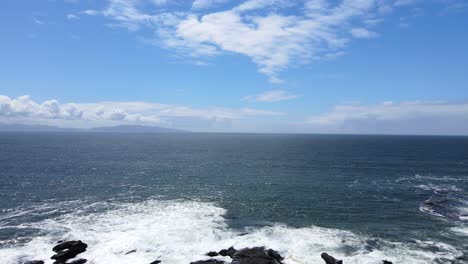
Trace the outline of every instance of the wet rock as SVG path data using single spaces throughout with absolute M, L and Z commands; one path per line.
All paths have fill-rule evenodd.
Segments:
M 267 250 L 263 247 L 255 247 L 253 248 L 248 248 L 242 249 L 238 251 L 233 255 L 233 259 L 232 264 L 282 264 L 283 257 L 277 252 L 273 250 Z
M 40 260 L 31 260 L 33 261 L 29 261 L 22 263 L 25 264 L 44 264 L 44 261 Z
M 50 258 L 56 260 L 55 264 L 58 264 L 63 263 L 72 258 L 74 258 L 79 254 L 86 251 L 87 245 L 81 241 L 80 240 L 76 241 L 70 241 L 64 242 L 58 245 L 53 248 L 53 252 L 59 252 Z
M 138 250 L 134 249 L 132 250 L 131 250 L 125 253 L 125 255 L 130 255 L 128 254 L 134 253 Z
M 226 262 L 218 260 L 212 259 L 208 259 L 210 260 L 202 260 L 189 263 L 191 264 L 226 264 Z
M 76 241 L 71 241 L 61 242 L 57 245 L 52 249 L 55 252 L 57 252 L 74 247 L 85 245 L 88 246 L 80 240 Z
M 157 264 L 161 263 L 161 260 L 156 260 L 150 263 L 151 264 Z
M 280 262 L 284 259 L 277 251 L 270 249 L 269 249 L 266 251 L 269 256 L 275 259 Z
M 87 262 L 87 260 L 85 259 L 78 259 L 70 262 L 66 262 L 66 264 L 83 264 Z
M 218 256 L 219 254 L 219 253 L 212 251 L 210 252 L 209 252 L 205 255 L 212 257 Z
M 324 260 L 326 264 L 343 264 L 343 261 L 342 260 L 338 260 L 331 256 L 326 253 L 322 253 L 321 256 L 323 260 Z
M 220 254 L 218 255 L 224 256 L 228 256 L 232 258 L 237 251 L 237 250 L 232 247 L 227 248 L 229 249 L 224 249 L 218 252 Z
M 383 260 L 382 259 L 383 264 L 393 264 L 391 261 Z

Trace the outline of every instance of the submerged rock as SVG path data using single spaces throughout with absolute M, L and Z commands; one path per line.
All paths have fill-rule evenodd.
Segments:
M 326 253 L 322 253 L 321 256 L 323 260 L 324 260 L 326 264 L 342 264 L 343 262 L 342 260 L 338 260 L 331 256 Z
M 31 260 L 33 261 L 29 261 L 22 263 L 25 264 L 44 264 L 44 261 L 40 260 Z
M 382 260 L 383 264 L 394 264 L 390 261 L 386 260 Z
M 138 250 L 134 249 L 132 250 L 131 250 L 125 253 L 125 255 L 130 255 L 128 254 L 134 253 Z

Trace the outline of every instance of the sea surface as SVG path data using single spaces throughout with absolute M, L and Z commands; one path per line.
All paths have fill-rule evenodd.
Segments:
M 376 264 L 385 259 L 397 264 L 408 263 L 468 263 L 468 137 L 242 134 L 115 134 L 93 133 L 0 133 L 0 264 L 17 264 L 26 260 L 41 259 L 50 264 L 51 249 L 58 240 L 80 239 L 88 244 L 88 251 L 80 255 L 93 264 L 147 264 L 159 258 L 163 264 L 187 264 L 191 261 L 203 259 L 206 252 L 230 247 L 266 246 L 278 250 L 286 259 L 287 264 L 306 264 L 323 263 L 319 253 L 326 252 L 349 263 Z

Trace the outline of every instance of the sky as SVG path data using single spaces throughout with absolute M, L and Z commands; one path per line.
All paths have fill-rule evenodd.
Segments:
M 7 123 L 82 128 L 121 125 L 146 125 L 185 129 L 197 132 L 392 134 L 423 134 L 468 135 L 468 0 L 134 0 L 4 0 L 0 5 L 0 123 Z

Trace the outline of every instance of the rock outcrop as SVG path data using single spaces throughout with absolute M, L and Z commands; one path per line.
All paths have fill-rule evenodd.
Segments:
M 207 260 L 202 260 L 189 263 L 191 264 L 226 264 L 226 262 L 214 259 L 209 259 Z
M 331 256 L 326 253 L 322 253 L 321 256 L 323 260 L 324 260 L 326 264 L 343 264 L 343 261 L 342 260 L 338 260 Z
M 87 245 L 80 240 L 76 241 L 69 241 L 63 242 L 57 245 L 52 249 L 52 250 L 57 253 L 50 258 L 56 260 L 53 264 L 81 264 L 86 262 L 86 260 L 84 259 L 79 259 L 72 262 L 67 263 L 68 260 L 74 258 L 78 255 L 86 251 Z
M 220 250 L 219 252 L 212 251 L 207 253 L 206 256 L 211 257 L 210 259 L 200 260 L 189 263 L 191 264 L 283 264 L 284 257 L 278 252 L 272 249 L 267 249 L 264 247 L 259 247 L 245 248 L 237 250 L 233 247 L 228 247 L 230 248 Z M 55 260 L 54 264 L 83 264 L 87 263 L 87 260 L 82 258 L 74 259 L 80 254 L 86 251 L 88 245 L 80 240 L 75 241 L 61 241 L 52 249 L 56 254 L 50 258 Z M 343 262 L 324 252 L 320 255 L 326 264 L 343 264 Z M 18 264 L 44 264 L 44 261 L 40 260 L 31 260 L 33 261 L 22 262 Z M 122 254 L 129 255 L 138 251 L 134 249 Z M 162 260 L 156 260 L 148 264 L 160 264 Z M 390 261 L 386 260 L 382 260 L 382 264 L 394 264 Z M 232 260 L 225 262 L 226 258 L 230 258 Z M 224 256 L 224 261 L 219 259 Z

